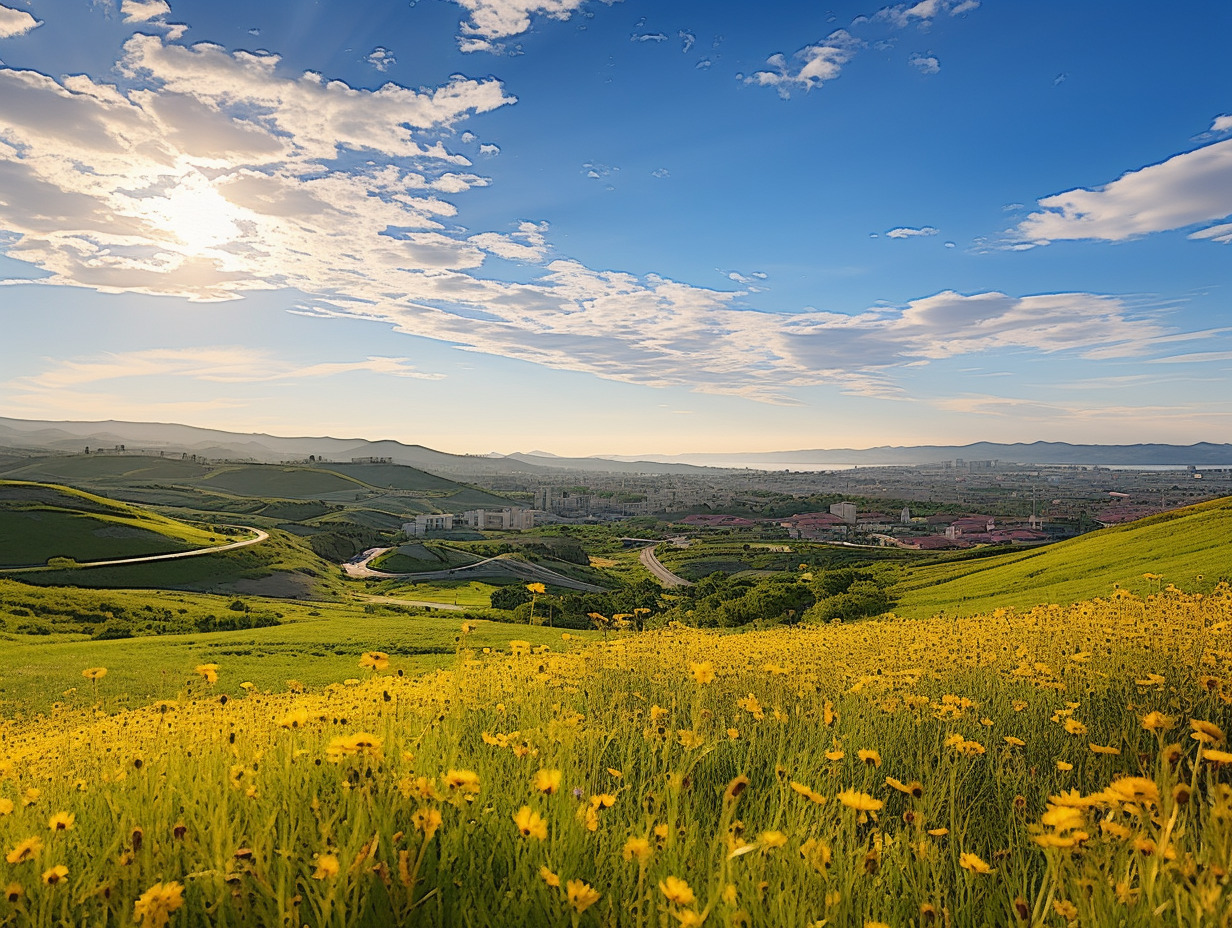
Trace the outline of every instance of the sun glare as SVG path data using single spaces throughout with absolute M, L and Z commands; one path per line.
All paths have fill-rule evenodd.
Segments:
M 199 255 L 232 241 L 240 235 L 237 208 L 216 191 L 204 177 L 194 172 L 186 175 L 166 195 L 151 202 L 147 215 L 151 223 L 173 236 L 182 246 L 181 250 L 188 254 Z

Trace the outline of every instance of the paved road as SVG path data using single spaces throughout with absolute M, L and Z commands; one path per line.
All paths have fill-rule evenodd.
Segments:
M 91 568 L 126 565 L 187 558 L 217 553 L 253 545 L 269 539 L 269 533 L 254 527 L 242 526 L 227 526 L 233 528 L 239 528 L 255 533 L 254 537 L 222 545 L 165 554 L 86 562 L 76 562 L 75 568 Z M 63 568 L 50 568 L 44 565 L 35 567 L 13 568 L 0 569 L 0 572 L 44 571 Z
M 368 564 L 391 548 L 375 548 L 365 551 L 359 558 L 342 565 L 349 577 L 360 579 L 389 579 L 410 580 L 414 582 L 450 579 L 476 579 L 484 577 L 506 577 L 511 574 L 521 579 L 534 581 L 584 592 L 607 592 L 604 587 L 571 578 L 545 567 L 505 555 L 499 555 L 459 567 L 419 573 L 393 573 L 374 570 Z
M 654 553 L 655 545 L 651 544 L 642 549 L 639 559 L 664 586 L 670 588 L 695 585 L 693 583 L 673 573 L 658 560 Z

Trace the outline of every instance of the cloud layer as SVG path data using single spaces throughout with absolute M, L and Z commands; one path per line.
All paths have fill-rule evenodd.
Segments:
M 22 35 L 42 24 L 27 12 L 0 5 L 0 39 Z
M 497 81 L 455 77 L 439 88 L 414 91 L 391 84 L 369 92 L 315 75 L 283 76 L 277 58 L 206 45 L 180 46 L 154 36 L 134 35 L 126 44 L 118 69 L 132 86 L 125 90 L 77 75 L 59 81 L 37 72 L 0 69 L 0 228 L 18 236 L 6 252 L 45 271 L 45 284 L 219 301 L 261 289 L 288 288 L 309 295 L 308 314 L 376 320 L 404 332 L 483 352 L 620 381 L 790 402 L 792 389 L 825 383 L 872 395 L 897 395 L 893 370 L 965 354 L 1013 349 L 1107 357 L 1144 355 L 1165 330 L 1114 298 L 1082 293 L 1035 295 L 942 292 L 907 304 L 850 315 L 811 309 L 792 314 L 749 309 L 754 288 L 733 292 L 699 288 L 662 277 L 599 270 L 553 255 L 546 223 L 520 220 L 501 230 L 475 232 L 455 225 L 456 199 L 488 181 L 444 145 L 457 124 L 514 102 Z M 492 257 L 527 265 L 526 280 L 511 283 L 484 274 Z M 135 359 L 147 364 L 196 364 L 198 360 L 164 356 Z
M 1030 214 L 1014 231 L 1021 241 L 1043 244 L 1054 241 L 1087 239 L 1121 241 L 1151 233 L 1172 230 L 1232 216 L 1232 140 L 1226 140 L 1174 156 L 1163 162 L 1132 171 L 1103 186 L 1071 190 L 1039 200 L 1040 210 Z M 1225 225 L 1195 232 L 1191 237 L 1226 242 L 1232 227 Z

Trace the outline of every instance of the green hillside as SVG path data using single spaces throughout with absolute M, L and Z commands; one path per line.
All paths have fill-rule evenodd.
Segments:
M 110 499 L 62 486 L 7 480 L 0 482 L 0 567 L 40 566 L 52 558 L 63 557 L 81 562 L 169 553 L 218 544 L 225 540 L 209 531 Z
M 914 618 L 943 612 L 969 614 L 1004 607 L 1025 608 L 1044 603 L 1068 604 L 1110 594 L 1116 585 L 1142 595 L 1155 589 L 1159 583 L 1172 583 L 1187 591 L 1207 591 L 1221 580 L 1232 579 L 1232 496 L 1117 526 L 1041 548 L 904 569 L 902 581 L 897 585 L 897 614 Z M 1145 573 L 1161 575 L 1162 581 L 1147 580 Z

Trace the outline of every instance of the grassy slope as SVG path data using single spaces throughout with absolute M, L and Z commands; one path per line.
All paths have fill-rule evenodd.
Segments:
M 311 688 L 365 675 L 358 665 L 359 656 L 368 649 L 389 652 L 392 667 L 412 674 L 452 664 L 461 620 L 458 615 L 415 614 L 380 606 L 371 612 L 358 605 L 300 604 L 269 600 L 252 600 L 254 608 L 272 608 L 284 614 L 284 625 L 250 630 L 134 638 L 115 641 L 68 640 L 66 635 L 39 636 L 5 635 L 0 650 L 0 706 L 16 710 L 43 710 L 54 700 L 79 701 L 88 697 L 90 686 L 80 672 L 91 665 L 108 667 L 103 692 L 126 694 L 122 700 L 107 696 L 107 706 L 139 705 L 155 699 L 175 697 L 193 677 L 193 668 L 200 663 L 218 663 L 221 677 L 211 693 L 242 694 L 239 684 L 249 680 L 265 691 L 280 691 L 293 679 Z M 522 639 L 559 649 L 568 645 L 559 630 L 478 620 L 471 647 L 507 648 L 510 639 Z M 219 613 L 226 610 L 225 599 L 197 596 L 187 600 L 191 608 Z M 109 595 L 129 605 L 133 612 L 153 595 L 121 591 Z M 593 633 L 569 632 L 574 640 L 591 640 Z M 179 596 L 169 602 L 185 602 Z M 73 687 L 78 692 L 64 696 Z
M 206 530 L 113 500 L 61 486 L 13 481 L 0 481 L 0 566 L 31 566 L 43 564 L 51 557 L 69 557 L 82 561 L 166 553 L 219 544 L 222 539 Z
M 1185 590 L 1207 591 L 1221 579 L 1232 579 L 1232 496 L 1111 528 L 1053 545 L 983 558 L 905 569 L 895 613 L 916 618 L 943 611 L 980 612 L 1002 607 L 1028 607 L 1044 603 L 1068 604 L 1089 598 L 1111 594 L 1115 584 L 1140 594 L 1154 590 L 1155 584 L 1142 578 L 1146 572 L 1162 575 L 1164 583 L 1173 583 Z

